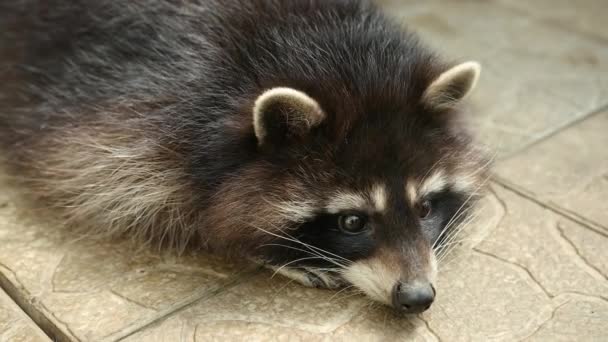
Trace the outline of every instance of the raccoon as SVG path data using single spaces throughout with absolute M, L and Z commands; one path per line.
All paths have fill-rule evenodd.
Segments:
M 471 210 L 487 176 L 487 157 L 475 144 L 462 119 L 467 115 L 463 100 L 479 80 L 480 66 L 477 62 L 452 63 L 443 60 L 371 2 L 354 0 L 45 0 L 16 0 L 0 3 L 0 148 L 6 175 L 35 208 L 45 208 L 64 224 L 91 235 L 127 236 L 180 251 L 192 248 L 243 260 L 253 260 L 305 285 L 332 288 L 352 285 L 374 299 L 407 314 L 426 311 L 436 296 L 437 246 Z

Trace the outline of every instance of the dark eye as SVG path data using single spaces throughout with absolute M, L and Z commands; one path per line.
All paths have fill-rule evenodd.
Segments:
M 351 234 L 356 234 L 361 232 L 365 229 L 366 225 L 366 221 L 365 217 L 358 215 L 350 214 L 348 215 L 341 215 L 338 221 L 340 230 L 346 233 Z
M 418 205 L 418 212 L 419 218 L 423 219 L 428 217 L 431 214 L 432 208 L 431 202 L 427 200 L 426 200 Z

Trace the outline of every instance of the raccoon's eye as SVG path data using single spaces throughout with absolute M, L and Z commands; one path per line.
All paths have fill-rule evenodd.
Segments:
M 365 217 L 359 215 L 349 214 L 347 215 L 340 215 L 338 221 L 340 230 L 346 233 L 351 234 L 356 234 L 361 232 L 365 229 L 366 225 L 366 221 Z
M 432 205 L 430 201 L 426 200 L 424 201 L 418 205 L 418 212 L 419 218 L 424 219 L 428 217 L 431 213 L 432 209 Z

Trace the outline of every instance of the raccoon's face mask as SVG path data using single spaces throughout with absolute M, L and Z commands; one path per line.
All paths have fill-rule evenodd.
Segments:
M 453 233 L 466 216 L 484 180 L 486 165 L 482 156 L 473 155 L 469 142 L 452 129 L 450 113 L 475 85 L 480 70 L 478 63 L 468 62 L 454 67 L 439 75 L 419 97 L 418 102 L 407 115 L 400 113 L 370 116 L 348 123 L 348 133 L 338 141 L 327 136 L 333 131 L 324 126 L 331 116 L 316 100 L 304 93 L 290 88 L 274 88 L 264 93 L 257 99 L 254 109 L 254 129 L 260 153 L 266 154 L 268 164 L 283 165 L 279 189 L 288 189 L 267 197 L 265 201 L 285 218 L 281 227 L 260 228 L 273 237 L 257 249 L 260 256 L 271 269 L 306 285 L 331 288 L 352 285 L 374 299 L 408 313 L 425 311 L 434 300 L 438 252 L 454 237 Z

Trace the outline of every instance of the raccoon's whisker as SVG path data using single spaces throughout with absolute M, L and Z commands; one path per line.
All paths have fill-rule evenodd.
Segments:
M 454 241 L 455 241 L 457 237 L 469 224 L 471 222 L 479 215 L 475 214 L 468 218 L 463 222 L 462 222 L 449 234 L 447 239 L 444 240 L 438 248 L 439 251 L 440 249 L 440 253 L 438 253 L 438 262 L 448 251 L 448 249 L 442 249 L 446 246 L 450 245 Z
M 319 252 L 326 253 L 330 255 L 338 258 L 350 264 L 352 261 L 345 258 L 322 249 L 305 243 L 285 233 L 286 236 L 279 235 L 275 233 L 266 230 L 260 227 L 255 226 L 248 223 L 245 223 L 249 225 L 249 226 L 264 232 L 270 235 L 293 242 L 298 243 L 312 250 L 315 250 Z
M 452 242 L 468 224 L 478 217 L 479 215 L 477 212 L 469 217 L 463 222 L 460 222 L 456 228 L 451 230 L 450 232 L 445 238 L 442 242 L 437 248 L 438 250 L 444 247 L 448 244 Z
M 316 267 L 312 267 L 308 266 L 307 268 L 312 270 L 316 270 L 327 273 L 333 272 L 337 273 L 337 269 L 335 268 L 328 268 Z
M 340 267 L 346 268 L 346 265 L 340 263 L 333 258 L 328 257 L 314 252 L 291 246 L 280 244 L 276 244 L 272 243 L 274 244 L 265 244 L 260 246 L 260 248 L 266 246 L 277 246 L 286 248 L 299 251 L 315 256 L 322 258 Z
M 488 160 L 482 165 L 481 165 L 476 169 L 467 175 L 466 177 L 470 177 L 475 176 L 481 172 L 486 171 L 490 165 L 494 162 L 495 159 L 498 154 L 497 152 L 494 152 L 492 156 L 488 158 Z M 484 183 L 489 179 L 490 175 L 488 174 L 486 178 L 484 179 Z
M 419 184 L 423 184 L 427 181 L 429 176 L 430 176 L 431 172 L 435 170 L 440 164 L 443 160 L 447 159 L 447 157 L 451 155 L 447 154 L 444 154 L 430 167 L 421 179 L 421 180 L 419 183 Z
M 475 239 L 472 237 L 466 237 L 461 239 L 460 239 L 444 244 L 441 245 L 440 248 L 444 248 L 452 245 L 456 245 L 461 243 L 469 241 L 473 241 Z
M 333 298 L 334 298 L 341 293 L 350 289 L 354 288 L 354 285 L 349 285 L 338 291 L 333 295 L 332 296 L 328 301 L 329 302 L 331 302 Z
M 435 241 L 432 246 L 433 251 L 439 250 L 444 243 L 454 234 L 454 230 L 452 228 L 455 222 L 458 222 L 458 219 L 466 213 L 466 210 L 462 210 L 458 215 L 454 215 L 439 235 Z M 462 205 L 464 206 L 466 203 Z
M 476 214 L 467 219 L 467 220 L 458 226 L 454 231 L 454 232 L 446 242 L 445 240 L 444 246 L 446 246 L 456 240 L 456 238 L 464 229 L 466 227 L 472 222 L 480 215 Z M 444 261 L 446 257 L 450 254 L 453 249 L 454 251 L 454 246 L 453 244 L 451 248 L 444 249 L 446 250 L 439 256 L 438 257 L 438 263 Z
M 466 256 L 468 255 L 468 253 L 464 253 L 460 255 L 456 255 L 456 257 L 447 261 L 443 266 L 442 264 L 442 269 L 447 270 L 445 269 L 449 269 L 449 266 L 454 265 L 455 262 L 461 260 Z
M 294 263 L 296 263 L 300 261 L 316 259 L 326 259 L 323 257 L 317 256 L 313 256 L 311 257 L 306 257 L 290 261 L 281 266 L 277 268 L 271 277 L 272 278 L 284 268 Z M 301 267 L 297 267 L 295 268 L 299 268 Z
M 481 188 L 485 186 L 485 185 L 489 179 L 489 174 L 475 189 L 467 198 L 464 202 L 459 208 L 446 225 L 446 228 L 448 228 L 461 216 L 463 211 L 466 212 L 465 207 L 471 199 L 478 195 Z
M 477 195 L 479 190 L 485 185 L 489 178 L 488 175 L 471 194 L 467 198 L 448 222 L 440 234 L 432 245 L 432 249 L 435 250 L 436 244 L 440 241 L 442 237 L 445 233 L 450 231 L 451 226 L 463 215 L 467 212 L 466 206 L 473 197 Z
M 331 297 L 327 302 L 331 303 L 333 299 L 341 293 L 345 291 L 350 290 L 349 293 L 346 294 L 336 299 L 336 301 L 344 300 L 351 297 L 358 296 L 364 294 L 362 291 L 354 289 L 353 291 L 354 285 L 350 285 L 350 286 L 344 288 L 339 291 Z
M 441 256 L 443 257 L 439 258 L 438 259 L 437 263 L 441 264 L 442 269 L 446 269 L 445 268 L 448 264 L 452 262 L 452 260 L 449 260 L 449 253 L 454 250 L 462 244 L 460 243 L 462 243 L 476 240 L 473 238 L 464 238 L 449 244 L 451 245 L 447 246 L 445 250 L 447 254 Z M 447 263 L 443 264 L 443 263 L 447 261 Z M 446 250 L 450 249 L 450 251 Z M 450 256 L 452 255 L 451 253 Z
M 327 253 L 334 255 L 333 254 L 322 249 L 314 247 L 294 238 L 289 239 L 289 238 L 282 236 L 278 235 L 274 235 L 276 236 L 287 240 L 290 241 L 298 243 L 305 247 L 309 248 L 309 252 L 301 249 L 297 249 L 304 252 L 307 252 L 312 255 L 316 255 L 322 257 L 331 262 L 341 267 L 346 267 L 346 265 L 337 262 L 336 259 L 326 255 L 322 254 L 322 252 Z M 342 259 L 348 263 L 353 263 L 347 259 L 341 258 Z M 286 245 L 276 244 L 284 247 L 288 247 Z M 288 236 L 290 235 L 285 234 Z M 318 249 L 319 251 L 315 250 Z
M 440 242 L 443 235 L 447 233 L 446 237 L 452 234 L 451 229 L 452 225 L 459 221 L 457 220 L 468 212 L 464 209 L 467 204 L 475 194 L 473 191 L 458 209 L 454 215 L 450 219 L 444 228 L 435 241 L 432 246 L 433 249 L 436 249 L 436 245 Z
M 322 255 L 312 252 L 312 251 L 299 248 L 293 246 L 285 245 L 277 243 L 267 243 L 269 244 L 264 244 L 259 246 L 258 248 L 273 246 L 286 248 L 289 249 L 300 251 L 304 253 L 307 253 L 311 255 L 321 256 Z
M 258 229 L 267 233 L 274 236 L 298 243 L 310 249 L 313 249 L 321 253 L 330 255 L 334 257 L 338 258 L 351 265 L 352 261 L 348 259 L 330 252 L 321 248 L 310 245 L 303 242 L 292 236 L 280 229 L 280 227 L 275 227 L 286 236 L 283 236 L 270 232 L 260 227 L 256 226 L 250 224 L 245 222 L 245 223 L 254 228 Z M 268 224 L 273 225 L 269 221 Z

